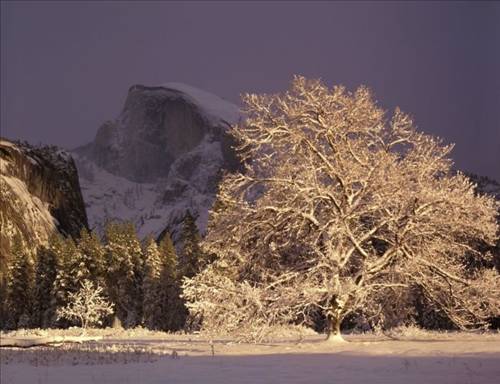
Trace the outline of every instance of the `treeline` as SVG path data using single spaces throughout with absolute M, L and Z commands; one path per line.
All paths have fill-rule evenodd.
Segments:
M 158 244 L 151 236 L 142 241 L 138 237 L 134 225 L 130 223 L 108 223 L 102 240 L 96 233 L 83 230 L 78 241 L 56 234 L 51 237 L 47 246 L 39 248 L 34 259 L 30 256 L 20 238 L 15 238 L 12 251 L 12 259 L 7 278 L 0 288 L 0 325 L 3 329 L 65 327 L 73 324 L 57 318 L 57 311 L 68 304 L 69 294 L 79 290 L 83 281 L 89 280 L 103 287 L 107 300 L 114 304 L 114 314 L 104 321 L 104 325 L 120 324 L 126 327 L 143 326 L 151 329 L 174 331 L 187 328 L 188 312 L 181 297 L 182 277 L 193 277 L 209 260 L 202 252 L 199 244 L 201 239 L 192 215 L 188 212 L 184 218 L 178 254 L 168 232 Z

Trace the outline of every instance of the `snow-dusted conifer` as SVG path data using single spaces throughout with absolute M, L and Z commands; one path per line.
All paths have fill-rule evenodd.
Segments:
M 144 325 L 150 329 L 160 329 L 161 314 L 164 309 L 161 304 L 162 288 L 160 285 L 160 277 L 162 269 L 160 254 L 156 241 L 151 237 L 146 239 L 144 249 L 144 265 L 143 288 L 143 313 Z
M 59 234 L 55 234 L 50 238 L 48 250 L 53 254 L 57 272 L 52 287 L 51 295 L 52 299 L 52 308 L 58 308 L 66 306 L 68 302 L 69 293 L 74 293 L 79 289 L 80 283 L 88 276 L 88 272 L 85 267 L 81 265 L 81 258 L 77 246 L 72 238 L 65 238 Z
M 132 223 L 108 223 L 105 233 L 106 241 L 106 251 L 107 283 L 108 291 L 111 301 L 115 304 L 116 314 L 123 324 L 130 327 L 140 324 L 142 317 L 142 279 L 143 259 L 141 246 Z
M 162 312 L 161 319 L 161 328 L 165 330 L 176 331 L 184 327 L 186 319 L 188 313 L 183 301 L 180 296 L 180 273 L 178 270 L 178 264 L 176 251 L 168 231 L 160 243 L 159 250 L 162 263 L 159 285 L 160 284 L 162 296 L 161 301 Z
M 164 236 L 161 240 L 159 244 L 159 252 L 161 256 L 162 264 L 162 278 L 171 280 L 175 280 L 179 274 L 178 269 L 178 260 L 176 251 L 171 237 L 169 232 L 166 232 Z
M 78 248 L 84 270 L 80 272 L 89 274 L 84 278 L 98 283 L 102 285 L 104 282 L 104 276 L 105 250 L 98 235 L 93 231 L 90 232 L 85 229 L 82 229 L 78 243 Z
M 179 267 L 180 275 L 188 278 L 192 277 L 201 270 L 205 263 L 204 256 L 200 246 L 201 238 L 195 219 L 188 210 L 183 221 L 182 230 L 180 238 L 181 249 L 179 257 Z
M 13 240 L 13 244 L 11 249 L 13 261 L 10 267 L 7 288 L 6 312 L 7 322 L 7 327 L 11 328 L 15 328 L 19 327 L 24 328 L 32 326 L 33 306 L 33 296 L 34 274 L 29 254 L 21 237 L 17 234 Z
M 312 314 L 321 311 L 328 324 L 327 332 L 335 339 L 346 316 L 367 309 L 374 315 L 384 313 L 376 308 L 385 290 L 404 291 L 418 286 L 435 311 L 441 311 L 456 327 L 465 328 L 484 324 L 487 317 L 498 311 L 498 273 L 490 271 L 469 277 L 464 271 L 462 255 L 473 247 L 476 239 L 491 245 L 497 240 L 496 203 L 491 196 L 474 194 L 474 186 L 465 175 L 453 173 L 448 155 L 453 147 L 442 145 L 440 141 L 416 130 L 410 117 L 397 109 L 390 120 L 373 100 L 370 91 L 362 86 L 352 94 L 341 87 L 328 88 L 320 82 L 296 77 L 289 92 L 276 95 L 246 95 L 244 100 L 248 117 L 244 125 L 235 127 L 230 131 L 238 145 L 237 149 L 245 165 L 245 171 L 225 176 L 218 193 L 219 208 L 211 212 L 211 222 L 204 243 L 205 249 L 219 258 L 202 272 L 184 283 L 184 295 L 193 314 L 203 316 L 205 329 L 230 332 L 248 327 L 309 320 Z
M 49 327 L 52 323 L 55 317 L 55 309 L 53 306 L 52 288 L 57 275 L 57 267 L 55 255 L 48 247 L 40 247 L 37 251 L 37 257 L 35 267 L 35 279 L 34 298 L 35 302 L 34 307 L 34 314 L 33 318 L 37 326 L 41 328 Z

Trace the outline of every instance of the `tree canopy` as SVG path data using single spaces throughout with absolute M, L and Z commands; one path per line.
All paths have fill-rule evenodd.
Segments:
M 342 87 L 328 88 L 319 81 L 295 76 L 290 91 L 274 95 L 244 95 L 246 122 L 231 129 L 240 157 L 245 166 L 243 171 L 225 175 L 218 192 L 217 205 L 211 213 L 209 230 L 203 243 L 205 251 L 217 256 L 216 261 L 184 284 L 184 296 L 192 313 L 203 318 L 205 329 L 233 330 L 256 330 L 265 325 L 295 322 L 310 322 L 314 314 L 321 313 L 327 321 L 329 334 L 339 334 L 341 322 L 350 314 L 362 312 L 367 316 L 380 317 L 387 297 L 406 295 L 417 287 L 433 310 L 442 313 L 457 327 L 464 328 L 480 325 L 497 308 L 498 274 L 490 270 L 480 276 L 468 274 L 461 260 L 465 251 L 483 257 L 474 247 L 477 239 L 492 244 L 497 236 L 496 204 L 491 196 L 475 194 L 473 183 L 462 174 L 453 172 L 449 155 L 452 147 L 427 134 L 417 131 L 411 118 L 397 108 L 391 118 L 375 102 L 369 89 L 362 87 L 351 93 Z M 490 298 L 481 287 L 487 285 Z

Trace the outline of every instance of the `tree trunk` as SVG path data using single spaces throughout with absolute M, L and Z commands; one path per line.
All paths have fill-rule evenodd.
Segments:
M 326 341 L 331 342 L 342 342 L 346 341 L 342 337 L 340 328 L 342 321 L 342 320 L 338 315 L 332 314 L 328 314 L 326 319 L 327 323 L 326 333 L 327 333 Z

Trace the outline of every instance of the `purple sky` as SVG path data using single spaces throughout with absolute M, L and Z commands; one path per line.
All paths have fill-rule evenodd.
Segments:
M 73 1 L 37 2 L 1 2 L 1 134 L 6 137 L 25 139 L 34 143 L 51 143 L 71 148 L 91 141 L 101 123 L 118 115 L 130 84 L 154 85 L 174 81 L 194 85 L 237 103 L 241 92 L 276 92 L 286 90 L 294 73 L 321 79 L 329 85 L 343 84 L 352 89 L 362 83 L 370 86 L 383 107 L 391 110 L 397 105 L 414 116 L 419 128 L 456 144 L 453 154 L 457 167 L 500 179 L 500 2 L 423 2 L 419 3 L 397 2 L 317 2 L 216 2 L 212 3 L 136 2 L 79 2 Z

